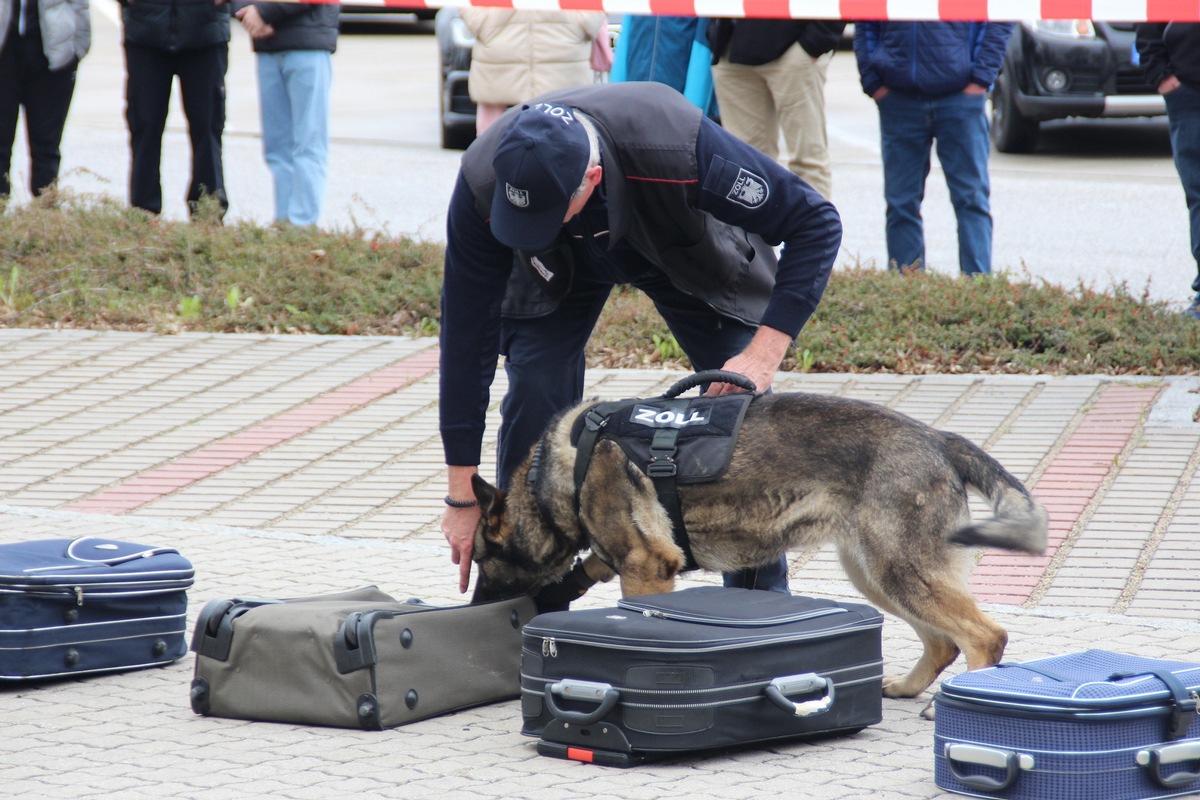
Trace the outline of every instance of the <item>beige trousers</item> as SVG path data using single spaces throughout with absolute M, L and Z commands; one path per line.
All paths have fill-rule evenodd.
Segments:
M 831 197 L 832 183 L 825 118 L 824 88 L 831 52 L 815 60 L 796 43 L 779 58 L 767 64 L 755 66 L 730 64 L 723 60 L 713 67 L 713 79 L 723 126 L 734 135 L 771 157 L 778 159 L 781 133 L 786 148 L 785 157 L 788 169 L 803 179 L 827 199 Z

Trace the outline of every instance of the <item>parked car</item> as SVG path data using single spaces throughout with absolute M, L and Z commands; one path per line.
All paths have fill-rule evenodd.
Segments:
M 441 140 L 443 149 L 465 149 L 474 141 L 476 134 L 476 105 L 469 97 L 468 78 L 474 37 L 461 18 L 457 8 L 445 7 L 438 11 L 435 18 L 435 32 L 438 44 L 440 67 L 439 103 L 441 123 Z M 608 27 L 611 44 L 615 48 L 620 29 L 620 15 L 609 15 Z
M 1041 122 L 1074 117 L 1099 118 L 1165 115 L 1165 102 L 1147 82 L 1136 54 L 1134 24 L 1085 20 L 1038 20 L 1018 23 L 1009 42 L 1003 67 L 992 92 L 991 137 L 998 151 L 1009 153 L 1026 153 L 1035 150 Z
M 437 12 L 435 19 L 435 33 L 438 45 L 440 65 L 439 101 L 442 147 L 446 149 L 466 149 L 476 137 L 476 105 L 469 97 L 468 78 L 474 37 L 461 18 L 458 9 L 453 7 L 444 7 Z
M 339 11 L 341 15 L 346 15 L 351 19 L 357 16 L 381 17 L 385 15 L 399 14 L 411 16 L 421 21 L 434 20 L 437 9 L 428 7 L 424 5 L 394 5 L 390 4 L 372 5 L 357 5 L 350 3 L 341 5 Z

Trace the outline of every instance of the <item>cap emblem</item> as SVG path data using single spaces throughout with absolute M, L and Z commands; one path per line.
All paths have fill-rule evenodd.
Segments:
M 527 190 L 519 189 L 506 182 L 506 196 L 509 202 L 513 205 L 520 208 L 525 208 L 529 206 L 529 194 Z

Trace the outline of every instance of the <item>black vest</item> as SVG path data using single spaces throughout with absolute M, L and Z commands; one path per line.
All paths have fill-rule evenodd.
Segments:
M 700 188 L 696 149 L 702 114 L 680 94 L 662 83 L 631 82 L 562 90 L 531 100 L 526 106 L 545 100 L 573 107 L 589 117 L 599 133 L 609 214 L 609 247 L 623 240 L 667 275 L 676 288 L 699 298 L 721 313 L 757 326 L 773 289 L 777 261 L 771 248 L 759 237 L 695 208 Z M 503 132 L 519 108 L 511 109 L 464 153 L 461 171 L 473 193 L 477 209 L 484 219 L 490 219 L 495 177 L 491 162 Z M 522 318 L 546 315 L 558 304 L 543 293 L 532 276 L 531 254 L 517 253 L 501 311 L 505 316 Z

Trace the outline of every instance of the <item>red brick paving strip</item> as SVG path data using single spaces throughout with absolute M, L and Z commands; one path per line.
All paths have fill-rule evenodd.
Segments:
M 252 426 L 160 467 L 152 469 L 64 508 L 75 511 L 108 514 L 126 513 L 212 475 L 402 388 L 431 374 L 438 366 L 439 351 L 435 346 L 376 371 L 291 410 Z
M 1046 553 L 1038 557 L 994 551 L 985 552 L 972 574 L 971 589 L 979 601 L 1022 606 L 1041 581 L 1046 569 L 1083 514 L 1096 499 L 1096 494 L 1110 472 L 1117 468 L 1116 461 L 1137 429 L 1142 417 L 1161 387 L 1142 388 L 1124 385 L 1110 385 L 1103 389 L 1078 427 L 1038 480 L 1030 489 L 1049 511 L 1049 541 Z

